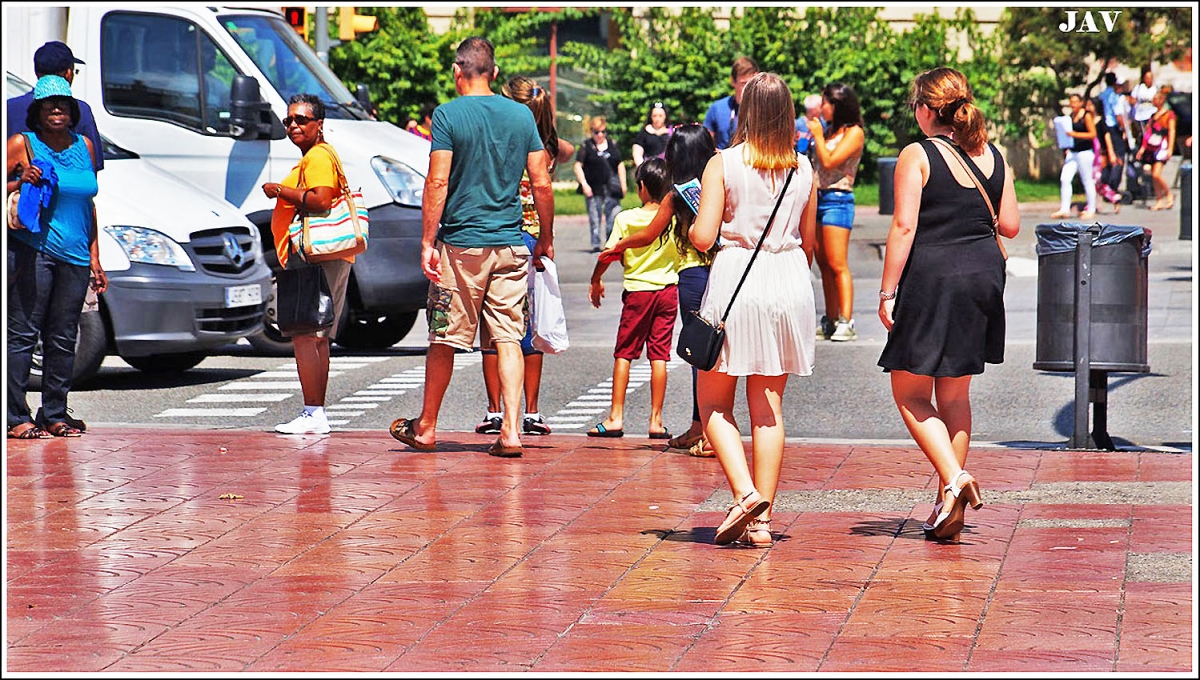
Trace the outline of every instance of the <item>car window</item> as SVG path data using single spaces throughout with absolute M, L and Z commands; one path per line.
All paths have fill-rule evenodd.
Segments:
M 230 88 L 236 71 L 227 57 L 202 30 L 190 21 L 170 16 L 136 13 L 110 12 L 102 21 L 102 53 L 101 74 L 105 108 L 114 115 L 164 120 L 210 134 L 228 132 Z

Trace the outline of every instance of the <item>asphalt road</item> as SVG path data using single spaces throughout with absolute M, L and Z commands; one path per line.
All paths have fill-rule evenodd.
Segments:
M 302 404 L 291 358 L 258 356 L 245 342 L 224 348 L 191 371 L 173 376 L 151 376 L 134 371 L 117 357 L 109 357 L 97 379 L 73 391 L 70 401 L 76 415 L 96 424 L 265 429 L 292 417 Z M 1154 229 L 1154 250 L 1149 259 L 1149 374 L 1112 373 L 1109 378 L 1108 431 L 1119 447 L 1148 447 L 1191 452 L 1194 428 L 1194 307 L 1192 279 L 1195 251 L 1191 241 L 1178 241 L 1179 209 L 1160 214 L 1131 205 L 1119 215 L 1099 215 L 1099 220 Z M 882 248 L 890 219 L 873 208 L 859 208 L 852 239 L 851 260 L 856 282 L 855 314 L 859 340 L 851 343 L 818 342 L 816 374 L 789 382 L 784 414 L 789 437 L 811 440 L 910 441 L 891 400 L 887 376 L 875 364 L 886 335 L 876 315 Z M 1022 234 L 1011 244 L 1006 300 L 1008 331 L 1005 363 L 990 367 L 973 382 L 974 439 L 1035 447 L 1062 445 L 1071 437 L 1074 419 L 1074 374 L 1032 370 L 1036 350 L 1037 262 L 1033 229 L 1055 206 L 1022 205 Z M 600 310 L 587 303 L 587 284 L 595 259 L 587 249 L 586 217 L 560 217 L 557 223 L 556 253 L 567 309 L 571 347 L 565 354 L 546 357 L 539 409 L 557 433 L 579 435 L 606 415 L 612 350 L 620 308 L 620 269 L 612 266 L 605 278 L 609 294 Z M 335 428 L 384 429 L 395 417 L 416 415 L 420 409 L 425 333 L 423 318 L 402 342 L 386 351 L 363 354 L 335 350 L 328 405 Z M 478 352 L 461 354 L 442 412 L 441 428 L 470 431 L 484 414 L 485 403 Z M 690 421 L 690 367 L 676 359 L 669 372 L 666 425 L 680 432 Z M 636 363 L 627 402 L 627 432 L 645 436 L 649 411 L 649 383 L 637 380 L 649 368 L 644 359 Z M 741 422 L 748 422 L 743 401 L 739 400 Z M 35 409 L 38 395 L 29 396 Z

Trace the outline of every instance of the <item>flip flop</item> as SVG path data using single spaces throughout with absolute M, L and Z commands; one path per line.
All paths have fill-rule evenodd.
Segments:
M 586 434 L 590 437 L 613 438 L 618 438 L 623 437 L 624 434 L 623 429 L 618 429 L 610 430 L 606 428 L 602 422 L 596 425 L 593 430 L 589 430 Z
M 656 440 L 671 439 L 672 437 L 669 431 L 665 430 L 659 432 L 650 432 L 648 437 L 652 440 Z
M 413 425 L 414 419 L 407 419 L 401 418 L 394 421 L 389 428 L 390 435 L 397 440 L 419 451 L 432 451 L 436 449 L 436 444 L 425 444 L 417 441 Z
M 519 457 L 523 455 L 523 450 L 521 446 L 512 447 L 502 445 L 499 439 L 489 447 L 488 451 L 489 455 L 508 458 Z

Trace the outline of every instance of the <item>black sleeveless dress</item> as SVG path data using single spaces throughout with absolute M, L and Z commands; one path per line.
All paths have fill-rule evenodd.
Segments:
M 1003 363 L 1006 319 L 1003 298 L 1005 283 L 1005 263 L 994 236 L 991 213 L 975 185 L 964 187 L 956 181 L 937 145 L 928 139 L 920 142 L 930 162 L 930 174 L 922 193 L 917 226 L 908 259 L 899 282 L 893 312 L 894 324 L 877 365 L 887 370 L 901 370 L 932 377 L 957 377 L 983 373 L 985 363 Z M 996 160 L 992 177 L 984 177 L 969 157 L 960 153 L 984 187 L 998 211 L 1005 178 L 1005 167 L 997 150 L 989 144 Z

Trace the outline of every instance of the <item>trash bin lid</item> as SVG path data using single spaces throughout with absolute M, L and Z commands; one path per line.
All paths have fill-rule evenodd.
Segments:
M 1133 238 L 1142 238 L 1141 256 L 1146 258 L 1151 252 L 1151 230 L 1139 226 L 1073 222 L 1039 223 L 1034 230 L 1037 238 L 1036 254 L 1041 255 L 1052 255 L 1076 250 L 1080 232 L 1091 230 L 1096 234 L 1093 238 L 1093 248 L 1117 244 Z

